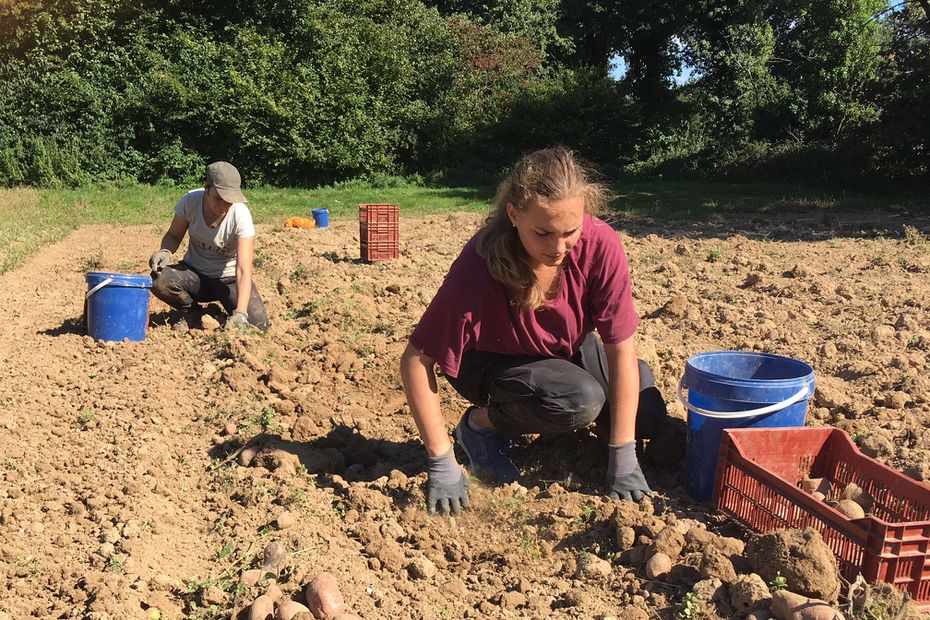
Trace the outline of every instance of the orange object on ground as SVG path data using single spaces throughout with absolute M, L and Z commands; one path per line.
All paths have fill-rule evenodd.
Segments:
M 294 216 L 287 219 L 283 225 L 287 228 L 315 228 L 315 223 L 313 219 Z

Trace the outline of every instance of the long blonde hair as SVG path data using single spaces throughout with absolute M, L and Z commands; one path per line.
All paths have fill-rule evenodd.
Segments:
M 532 201 L 545 208 L 551 202 L 578 196 L 584 196 L 585 212 L 595 214 L 612 198 L 607 186 L 597 180 L 594 170 L 571 150 L 561 146 L 536 151 L 521 158 L 498 188 L 490 213 L 478 234 L 476 250 L 484 259 L 492 277 L 506 286 L 509 293 L 511 306 L 519 310 L 527 309 L 538 310 L 544 308 L 546 291 L 539 290 L 536 277 L 526 261 L 527 254 L 507 213 L 508 203 L 523 212 Z

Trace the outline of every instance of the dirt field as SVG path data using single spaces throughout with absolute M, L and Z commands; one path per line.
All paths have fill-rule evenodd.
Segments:
M 262 590 L 239 583 L 242 572 L 261 566 L 264 546 L 280 540 L 289 553 L 278 580 L 284 594 L 302 600 L 306 584 L 323 570 L 336 576 L 349 610 L 364 618 L 670 618 L 692 584 L 650 581 L 624 543 L 640 547 L 665 526 L 682 523 L 745 538 L 731 523 L 689 499 L 683 483 L 683 409 L 674 396 L 687 357 L 718 348 L 771 351 L 811 362 L 819 384 L 807 423 L 836 425 L 853 433 L 864 450 L 919 480 L 930 481 L 930 295 L 929 220 L 889 215 L 818 214 L 722 219 L 680 226 L 648 221 L 616 222 L 631 260 L 640 325 L 639 354 L 653 366 L 673 419 L 666 441 L 642 459 L 656 496 L 641 506 L 621 505 L 636 527 L 626 542 L 613 517 L 617 504 L 598 494 L 607 457 L 591 433 L 521 440 L 513 455 L 524 474 L 519 484 L 494 489 L 473 485 L 472 509 L 455 519 L 429 518 L 422 509 L 425 456 L 403 398 L 396 365 L 407 337 L 461 246 L 480 223 L 475 215 L 455 214 L 402 221 L 401 259 L 383 264 L 360 263 L 356 222 L 337 222 L 327 231 L 259 226 L 257 280 L 274 323 L 266 336 L 229 337 L 219 328 L 181 334 L 166 327 L 167 309 L 153 298 L 149 337 L 142 343 L 98 343 L 85 336 L 80 321 L 87 261 L 99 260 L 98 270 L 143 273 L 163 228 L 83 228 L 0 279 L 0 608 L 12 618 L 235 618 Z M 441 380 L 445 416 L 451 429 L 466 406 Z

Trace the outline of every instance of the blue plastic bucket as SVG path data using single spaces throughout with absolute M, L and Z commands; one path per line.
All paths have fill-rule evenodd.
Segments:
M 728 351 L 699 353 L 688 360 L 679 388 L 679 398 L 688 411 L 688 424 L 686 458 L 688 487 L 692 496 L 699 501 L 711 500 L 722 432 L 724 428 L 765 427 L 801 427 L 805 422 L 808 400 L 814 393 L 815 383 L 813 367 L 802 361 L 772 354 Z
M 88 334 L 96 340 L 119 341 L 126 339 L 132 341 L 141 341 L 145 339 L 149 318 L 149 298 L 152 281 L 151 277 L 101 272 L 90 272 L 86 274 L 87 290 L 85 297 L 85 315 Z
M 312 214 L 315 224 L 317 228 L 327 228 L 329 224 L 329 212 L 327 208 L 312 209 Z

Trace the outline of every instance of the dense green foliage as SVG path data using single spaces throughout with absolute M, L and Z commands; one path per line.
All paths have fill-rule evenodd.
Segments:
M 98 181 L 195 182 L 205 161 L 222 158 L 238 163 L 250 184 L 314 186 L 349 178 L 389 174 L 454 175 L 496 172 L 523 151 L 558 142 L 575 147 L 613 173 L 700 177 L 771 178 L 840 181 L 869 179 L 919 180 L 930 176 L 930 18 L 923 0 L 888 5 L 888 0 L 730 0 L 502 0 L 496 3 L 470 0 L 10 0 L 0 3 L 0 185 L 79 186 Z M 621 80 L 609 75 L 610 63 L 622 56 L 628 69 Z M 694 74 L 686 81 L 674 79 L 684 66 Z

